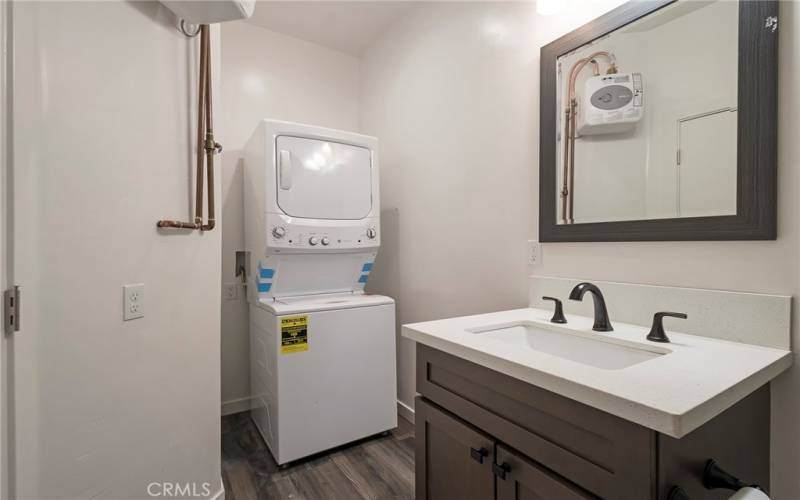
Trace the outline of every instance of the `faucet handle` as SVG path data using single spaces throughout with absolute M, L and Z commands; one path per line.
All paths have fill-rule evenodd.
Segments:
M 663 317 L 672 317 L 684 319 L 688 318 L 687 314 L 674 312 L 657 312 L 654 316 L 651 329 L 647 336 L 647 340 L 665 343 L 671 342 L 664 331 L 663 322 Z
M 555 309 L 554 314 L 550 321 L 553 323 L 557 323 L 561 324 L 568 323 L 564 316 L 562 302 L 558 298 L 546 296 L 543 296 L 542 299 L 552 301 L 555 303 Z

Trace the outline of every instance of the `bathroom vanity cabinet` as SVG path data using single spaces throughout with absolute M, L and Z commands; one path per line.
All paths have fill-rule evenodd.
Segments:
M 674 486 L 681 486 L 692 499 L 721 499 L 730 497 L 731 491 L 706 490 L 701 483 L 706 460 L 714 458 L 726 469 L 750 483 L 769 489 L 769 386 L 765 385 L 681 439 L 671 437 L 477 364 L 418 343 L 417 350 L 416 453 L 416 500 L 511 500 L 515 499 L 558 500 L 564 499 L 665 500 Z

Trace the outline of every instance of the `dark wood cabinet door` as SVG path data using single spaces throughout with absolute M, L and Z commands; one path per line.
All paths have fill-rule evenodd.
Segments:
M 582 490 L 531 461 L 501 445 L 497 445 L 496 449 L 497 489 L 497 500 L 585 500 L 600 498 Z
M 417 390 L 427 400 L 443 408 L 537 463 L 542 464 L 551 472 L 605 499 L 618 500 L 654 500 L 652 479 L 656 465 L 655 432 L 602 411 L 425 345 L 417 344 Z
M 494 458 L 494 442 L 487 436 L 423 399 L 416 398 L 416 500 L 494 500 L 494 476 L 492 472 L 492 465 Z

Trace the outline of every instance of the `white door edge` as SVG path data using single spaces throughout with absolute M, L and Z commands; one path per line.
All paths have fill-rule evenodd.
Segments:
M 10 127 L 11 95 L 10 81 L 12 65 L 12 2 L 0 2 L 0 64 L 0 291 L 8 288 L 9 276 L 8 260 L 9 256 L 8 219 L 9 212 L 7 208 L 9 183 L 7 182 L 11 156 L 11 144 L 12 132 Z M 10 355 L 7 334 L 3 331 L 0 335 L 0 499 L 5 500 L 11 498 L 9 482 L 11 462 L 9 439 L 9 394 L 8 359 Z

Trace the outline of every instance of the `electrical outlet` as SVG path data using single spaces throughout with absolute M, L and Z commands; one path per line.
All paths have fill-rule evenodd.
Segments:
M 126 321 L 144 317 L 144 284 L 138 283 L 140 284 L 129 284 L 123 286 L 123 320 Z
M 223 299 L 230 301 L 237 300 L 238 296 L 238 284 L 225 284 L 223 287 Z
M 540 242 L 536 240 L 528 240 L 528 259 L 530 265 L 538 265 L 542 263 L 542 251 Z

